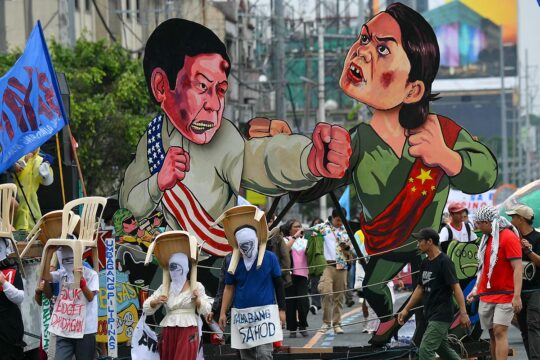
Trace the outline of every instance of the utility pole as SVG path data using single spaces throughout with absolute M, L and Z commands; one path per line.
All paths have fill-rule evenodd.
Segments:
M 323 0 L 317 0 L 317 12 L 316 16 L 318 37 L 318 122 L 325 122 L 325 61 L 324 38 L 324 27 L 322 17 L 322 12 Z M 324 220 L 327 218 L 327 205 L 326 196 L 322 196 L 320 199 L 320 218 Z
M 58 7 L 59 29 L 59 33 L 60 43 L 67 47 L 74 48 L 76 40 L 75 37 L 75 7 L 74 0 L 58 0 Z
M 531 144 L 530 141 L 531 139 L 529 135 L 531 131 L 530 118 L 530 108 L 529 85 L 529 76 L 528 53 L 528 49 L 525 49 L 525 99 L 526 121 L 526 132 L 527 136 L 526 139 L 526 143 L 524 147 L 525 153 L 526 174 L 525 185 L 532 181 L 531 170 L 531 152 L 529 148 Z M 533 145 L 536 147 L 536 144 Z
M 5 0 L 0 0 L 0 54 L 4 54 L 8 52 L 7 39 L 7 34 L 6 36 L 7 31 L 6 26 L 5 5 Z
M 365 20 L 364 15 L 364 0 L 358 0 L 358 17 L 359 21 L 358 30 L 358 34 L 360 34 L 361 30 Z
M 308 23 L 304 22 L 304 51 L 306 71 L 306 78 L 310 80 L 312 79 L 312 67 L 311 50 L 313 47 L 313 39 L 311 35 L 307 29 Z M 308 81 L 305 81 L 304 91 L 305 95 L 304 104 L 304 112 L 303 129 L 304 135 L 308 133 L 311 120 L 311 91 L 313 84 Z
M 245 64 L 244 59 L 244 38 L 245 40 L 244 25 L 245 13 L 241 9 L 238 14 L 237 20 L 238 40 L 238 63 L 237 67 L 238 81 L 238 97 L 237 101 L 238 111 L 238 116 L 237 121 L 241 124 L 244 120 L 244 68 Z
M 33 1 L 31 0 L 24 0 L 24 13 L 25 31 L 26 39 L 28 39 L 32 31 L 33 27 Z
M 506 105 L 505 82 L 505 71 L 504 56 L 503 33 L 502 24 L 500 27 L 500 42 L 499 46 L 500 54 L 499 64 L 500 68 L 501 88 L 500 92 L 501 104 L 501 135 L 502 157 L 502 162 L 501 167 L 503 178 L 503 183 L 505 184 L 509 183 L 508 160 L 508 141 L 507 132 Z
M 364 0 L 358 0 L 358 29 L 357 34 L 360 34 L 365 20 L 364 12 L 365 12 L 364 4 Z M 359 102 L 356 104 L 358 104 L 357 119 L 358 123 L 363 122 L 365 121 L 366 105 L 363 104 Z
M 285 26 L 284 21 L 284 0 L 274 0 L 274 12 L 273 33 L 276 45 L 273 50 L 273 61 L 275 84 L 275 104 L 276 118 L 283 120 L 286 120 L 285 104 L 284 100 L 285 96 L 285 80 L 284 76 L 285 70 L 284 55 L 285 57 L 284 34 L 284 30 Z

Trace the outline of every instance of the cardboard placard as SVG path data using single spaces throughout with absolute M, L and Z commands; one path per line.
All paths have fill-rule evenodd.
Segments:
M 50 322 L 49 331 L 54 334 L 68 338 L 83 338 L 85 329 L 86 307 L 86 299 L 81 289 L 79 288 L 73 288 L 71 284 L 64 283 L 56 302 Z
M 278 305 L 270 305 L 240 309 L 232 308 L 231 313 L 231 347 L 235 349 L 249 349 L 261 345 L 278 341 L 282 341 L 283 337 L 279 315 Z

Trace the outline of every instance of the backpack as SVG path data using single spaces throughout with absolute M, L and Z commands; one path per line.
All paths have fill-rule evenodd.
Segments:
M 464 223 L 464 224 L 466 228 L 468 238 L 468 242 L 472 241 L 471 240 L 471 236 L 472 230 L 469 223 L 468 222 Z M 453 231 L 450 226 L 449 224 L 446 224 L 442 227 L 447 229 L 449 233 L 449 238 L 448 241 L 454 240 L 453 239 Z M 451 234 L 452 236 L 451 238 L 450 236 Z

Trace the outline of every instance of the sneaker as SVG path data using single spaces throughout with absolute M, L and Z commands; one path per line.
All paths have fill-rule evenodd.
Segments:
M 317 307 L 315 305 L 311 305 L 310 308 L 311 313 L 314 315 L 316 315 L 318 311 Z
M 346 305 L 350 308 L 351 307 L 355 305 L 355 302 L 353 300 L 349 300 L 351 301 L 348 301 Z
M 290 334 L 290 336 L 288 337 L 292 338 L 296 338 L 297 336 L 297 332 L 295 331 L 291 331 Z
M 329 330 L 331 329 L 331 328 L 330 324 L 323 324 L 321 328 L 317 331 L 324 334 L 325 333 Z
M 304 337 L 308 337 L 309 335 L 308 330 L 307 332 L 306 328 L 300 328 L 299 330 L 300 334 Z
M 340 325 L 336 325 L 334 328 L 335 335 L 336 334 L 344 334 L 344 331 Z

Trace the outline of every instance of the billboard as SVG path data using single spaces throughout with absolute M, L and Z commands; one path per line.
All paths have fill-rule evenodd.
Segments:
M 437 79 L 457 79 L 495 77 L 500 77 L 499 61 L 501 40 L 500 30 L 502 27 L 502 40 L 504 48 L 505 76 L 516 76 L 517 70 L 517 2 L 513 0 L 422 0 L 410 1 L 404 0 L 400 2 L 412 7 L 423 15 L 433 28 L 438 39 L 441 58 Z M 373 1 L 373 9 L 374 13 L 384 10 L 389 4 L 396 1 Z

